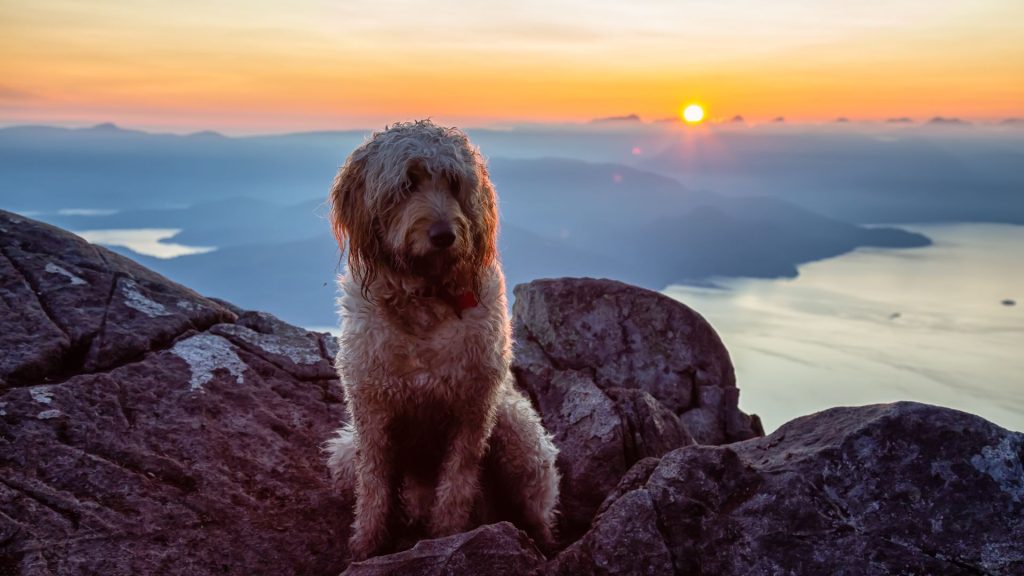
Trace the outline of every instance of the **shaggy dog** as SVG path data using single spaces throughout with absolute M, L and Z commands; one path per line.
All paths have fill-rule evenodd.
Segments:
M 498 220 L 495 194 L 482 158 L 461 131 L 420 121 L 398 124 L 374 134 L 351 154 L 336 176 L 330 195 L 332 225 L 340 245 L 348 248 L 348 274 L 339 280 L 343 295 L 339 300 L 342 328 L 336 365 L 346 396 L 350 423 L 327 443 L 328 464 L 337 485 L 355 487 L 355 516 L 349 548 L 353 560 L 363 559 L 395 545 L 395 531 L 420 529 L 435 538 L 463 531 L 475 523 L 508 519 L 527 531 L 541 547 L 550 549 L 559 481 L 555 465 L 557 451 L 530 402 L 515 389 L 510 371 L 511 341 L 503 274 L 495 252 Z

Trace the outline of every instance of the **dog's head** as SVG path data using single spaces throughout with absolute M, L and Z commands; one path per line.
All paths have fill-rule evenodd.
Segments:
M 332 227 L 340 246 L 348 249 L 349 272 L 365 288 L 382 272 L 416 276 L 435 284 L 463 288 L 479 279 L 479 272 L 496 258 L 497 215 L 495 194 L 482 158 L 461 130 L 437 126 L 428 120 L 397 124 L 375 133 L 352 153 L 337 174 L 330 193 Z

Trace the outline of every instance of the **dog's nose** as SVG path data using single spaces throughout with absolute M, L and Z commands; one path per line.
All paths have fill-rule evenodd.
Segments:
M 428 233 L 429 238 L 432 245 L 437 248 L 449 248 L 455 241 L 455 235 L 449 223 L 445 222 L 436 222 L 429 228 Z

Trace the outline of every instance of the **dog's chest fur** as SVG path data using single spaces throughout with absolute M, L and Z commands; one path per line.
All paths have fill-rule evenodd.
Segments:
M 382 351 L 393 377 L 410 380 L 415 382 L 434 377 L 457 377 L 472 369 L 472 362 L 459 362 L 459 357 L 473 361 L 478 347 L 471 343 L 483 336 L 477 316 L 471 313 L 459 318 L 447 304 L 441 301 L 424 299 L 413 303 L 402 310 L 386 310 L 390 326 L 384 328 L 390 332 L 391 349 Z
M 507 373 L 511 355 L 507 316 L 502 286 L 489 281 L 480 292 L 478 306 L 456 312 L 450 304 L 439 298 L 408 298 L 399 306 L 389 306 L 367 300 L 357 291 L 348 290 L 341 300 L 343 319 L 341 346 L 337 361 L 346 388 L 359 383 L 374 382 L 378 393 L 408 402 L 411 397 L 427 401 L 434 393 L 446 396 L 481 393 L 497 384 Z

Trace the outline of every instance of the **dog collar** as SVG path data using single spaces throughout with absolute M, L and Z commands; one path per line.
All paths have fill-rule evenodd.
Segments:
M 467 291 L 458 296 L 455 300 L 455 306 L 459 313 L 465 310 L 476 307 L 478 304 L 475 294 L 471 291 Z
M 475 295 L 472 291 L 466 291 L 456 296 L 446 291 L 442 291 L 438 296 L 452 308 L 458 318 L 462 319 L 462 313 L 466 310 L 478 306 L 478 301 Z

